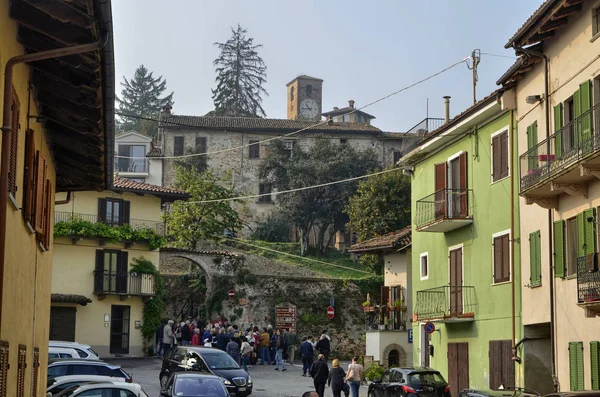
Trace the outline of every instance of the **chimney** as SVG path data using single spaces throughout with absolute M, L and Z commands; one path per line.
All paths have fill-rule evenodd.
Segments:
M 450 119 L 450 96 L 444 96 L 444 122 L 447 123 Z
M 160 116 L 165 117 L 167 117 L 171 115 L 171 111 L 172 107 L 170 104 L 165 104 L 167 105 L 164 105 L 161 111 L 161 112 Z
M 333 109 L 335 111 L 339 110 L 340 109 L 336 106 L 334 106 Z
M 348 103 L 350 108 L 354 109 L 354 107 L 355 101 L 353 100 L 349 100 Z

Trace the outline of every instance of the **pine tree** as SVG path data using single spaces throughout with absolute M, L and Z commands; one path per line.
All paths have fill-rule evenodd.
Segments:
M 173 105 L 173 92 L 166 96 L 161 97 L 166 89 L 166 81 L 162 76 L 154 78 L 153 73 L 149 71 L 144 65 L 140 65 L 136 70 L 133 78 L 129 80 L 125 77 L 123 77 L 121 96 L 117 98 L 118 106 L 118 112 L 122 114 L 133 115 L 156 120 L 162 107 L 167 104 Z M 157 122 L 132 117 L 128 117 L 120 115 L 117 121 L 117 126 L 120 131 L 124 131 L 135 130 L 152 137 L 156 137 L 157 127 Z
M 236 116 L 266 116 L 261 104 L 263 95 L 269 95 L 263 87 L 266 80 L 266 66 L 256 50 L 263 45 L 254 45 L 253 38 L 246 37 L 247 30 L 238 25 L 236 29 L 232 28 L 232 36 L 226 43 L 214 43 L 221 51 L 220 55 L 214 60 L 213 64 L 216 68 L 217 75 L 216 79 L 217 85 L 216 89 L 212 90 L 216 113 L 217 115 Z

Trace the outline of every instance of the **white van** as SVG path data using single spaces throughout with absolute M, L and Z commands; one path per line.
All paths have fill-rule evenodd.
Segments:
M 75 342 L 63 341 L 49 340 L 49 349 L 56 348 L 66 349 L 70 349 L 74 350 L 77 354 L 77 356 L 72 358 L 79 358 L 91 360 L 98 360 L 100 359 L 98 355 L 89 345 L 82 344 Z M 66 351 L 62 353 L 68 354 Z M 60 357 L 54 357 L 57 358 L 62 358 Z

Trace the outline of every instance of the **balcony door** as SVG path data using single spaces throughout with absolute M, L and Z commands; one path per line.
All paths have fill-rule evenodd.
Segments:
M 449 296 L 450 302 L 450 316 L 455 317 L 463 313 L 463 308 L 463 256 L 462 247 L 449 251 L 449 264 L 450 292 Z
M 109 250 L 96 250 L 95 292 L 124 294 L 127 293 L 128 279 L 128 253 L 123 251 Z
M 450 158 L 446 163 L 435 164 L 435 219 L 452 218 L 466 218 L 468 214 L 467 170 L 467 153 L 464 152 Z

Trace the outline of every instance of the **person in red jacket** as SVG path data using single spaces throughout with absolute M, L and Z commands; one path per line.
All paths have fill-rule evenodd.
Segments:
M 199 328 L 195 328 L 194 331 L 194 333 L 191 339 L 191 345 L 194 346 L 199 346 L 201 345 L 200 336 L 200 330 Z

